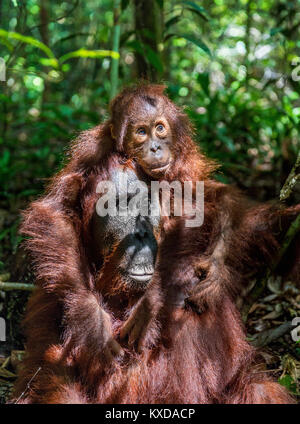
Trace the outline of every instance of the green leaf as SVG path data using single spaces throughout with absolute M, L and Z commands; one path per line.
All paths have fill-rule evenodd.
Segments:
M 170 38 L 172 37 L 183 38 L 191 42 L 200 48 L 206 53 L 210 56 L 211 56 L 211 54 L 210 50 L 206 44 L 200 39 L 195 37 L 188 34 L 169 34 L 165 37 L 165 41 Z
M 278 382 L 289 390 L 295 393 L 296 393 L 297 387 L 295 382 L 291 376 L 286 374 L 286 375 L 278 379 Z
M 80 57 L 96 58 L 105 57 L 111 57 L 117 60 L 120 56 L 118 52 L 116 52 L 109 50 L 87 50 L 83 48 L 82 48 L 71 52 L 70 52 L 64 55 L 59 58 L 59 62 L 62 63 L 70 59 Z
M 161 9 L 163 9 L 164 4 L 164 0 L 156 0 L 156 2 L 160 8 Z
M 133 40 L 126 43 L 126 45 L 127 47 L 132 49 L 138 53 L 140 54 L 144 54 L 143 46 L 142 45 L 139 41 L 135 40 Z
M 187 8 L 188 10 L 192 12 L 197 14 L 199 16 L 206 21 L 209 21 L 209 19 L 204 15 L 196 10 L 195 10 L 191 8 Z
M 122 34 L 120 40 L 120 46 L 123 46 L 126 41 L 136 32 L 132 30 L 128 31 L 127 31 Z
M 163 65 L 160 57 L 151 47 L 140 42 L 136 40 L 134 40 L 127 43 L 126 44 L 127 47 L 132 49 L 138 53 L 145 56 L 149 63 L 151 63 L 159 72 L 163 72 Z
M 208 47 L 201 39 L 197 38 L 194 37 L 187 34 L 183 34 L 185 35 L 181 35 L 181 38 L 183 38 L 191 42 L 200 48 L 204 51 L 209 55 L 211 56 L 211 53 L 209 48 Z
M 11 32 L 0 29 L 0 38 L 8 40 L 13 39 L 17 40 L 22 42 L 33 46 L 43 51 L 48 57 L 53 59 L 56 60 L 54 55 L 50 48 L 45 45 L 45 44 L 34 38 L 33 37 L 25 36 L 19 33 L 15 32 Z
M 10 52 L 13 51 L 14 48 L 12 44 L 6 39 L 2 38 L 2 40 L 0 37 L 0 43 L 1 43 L 7 47 L 7 48 Z
M 10 151 L 8 150 L 4 150 L 4 151 L 1 157 L 0 158 L 0 168 L 4 168 L 9 164 L 10 160 Z
M 280 28 L 272 28 L 270 31 L 270 36 L 273 36 L 277 34 L 278 33 L 282 32 L 283 28 L 279 27 Z
M 195 2 L 189 1 L 182 1 L 183 4 L 187 6 L 188 6 L 188 10 L 189 10 L 194 13 L 198 14 L 199 16 L 207 21 L 209 20 L 207 16 L 206 17 L 207 12 L 206 9 L 201 6 L 197 5 Z
M 165 42 L 169 39 L 173 37 L 177 37 L 175 34 L 171 33 L 170 33 L 166 35 L 165 34 L 164 41 Z
M 151 40 L 156 40 L 156 37 L 154 32 L 146 28 L 145 28 L 140 31 L 140 32 L 143 36 L 143 37 L 148 39 Z
M 163 72 L 163 65 L 161 60 L 158 54 L 151 48 L 147 45 L 143 46 L 145 47 L 146 52 L 145 52 L 147 60 L 160 72 Z
M 220 140 L 224 143 L 230 152 L 235 152 L 236 148 L 235 147 L 234 141 L 229 137 L 221 133 L 224 132 L 219 130 L 218 132 L 218 136 Z
M 130 0 L 122 0 L 121 5 L 122 10 L 125 10 L 129 4 L 130 2 Z
M 168 20 L 165 24 L 165 28 L 166 30 L 173 25 L 180 21 L 181 17 L 181 15 L 178 15 Z
M 42 65 L 46 66 L 50 66 L 56 68 L 58 67 L 58 63 L 56 59 L 44 58 L 40 58 L 39 61 Z
M 200 84 L 202 89 L 208 98 L 209 96 L 209 74 L 208 72 L 198 73 L 197 79 L 199 83 Z
M 38 190 L 36 189 L 26 189 L 24 190 L 19 193 L 18 192 L 18 197 L 25 197 L 34 196 L 38 194 Z
M 10 229 L 11 228 L 8 228 L 4 230 L 0 233 L 0 241 L 4 239 L 5 238 L 8 233 L 9 235 Z

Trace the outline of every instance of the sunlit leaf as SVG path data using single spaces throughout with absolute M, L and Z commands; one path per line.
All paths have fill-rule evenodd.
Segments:
M 11 32 L 0 29 L 0 38 L 11 40 L 9 39 L 14 39 L 33 46 L 43 51 L 49 57 L 55 60 L 55 56 L 49 47 L 48 47 L 43 43 L 36 39 L 32 37 L 22 35 L 22 34 L 15 32 Z
M 1 38 L 0 39 L 0 43 L 1 43 L 6 46 L 9 51 L 12 51 L 14 47 L 7 39 Z
M 44 58 L 40 58 L 39 61 L 42 65 L 46 66 L 50 66 L 56 68 L 58 67 L 58 63 L 56 59 Z
M 82 48 L 71 52 L 70 52 L 64 55 L 59 58 L 59 62 L 62 63 L 70 59 L 75 58 L 81 57 L 88 58 L 92 58 L 111 57 L 117 60 L 120 56 L 119 53 L 109 50 L 87 50 Z

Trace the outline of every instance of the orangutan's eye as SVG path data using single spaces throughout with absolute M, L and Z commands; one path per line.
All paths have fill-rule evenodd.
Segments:
M 156 127 L 156 129 L 158 132 L 162 132 L 165 128 L 162 124 L 158 124 Z
M 139 127 L 141 128 L 138 128 L 136 132 L 138 135 L 143 135 L 141 136 L 146 135 L 146 131 L 144 127 Z

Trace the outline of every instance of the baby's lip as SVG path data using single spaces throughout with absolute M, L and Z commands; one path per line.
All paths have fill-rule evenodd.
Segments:
M 150 171 L 156 171 L 154 172 L 162 171 L 166 170 L 169 166 L 170 162 L 168 162 L 162 166 L 154 167 L 149 168 Z

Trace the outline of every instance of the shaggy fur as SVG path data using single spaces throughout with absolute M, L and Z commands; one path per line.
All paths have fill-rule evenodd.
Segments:
M 24 215 L 22 233 L 29 237 L 26 243 L 35 269 L 37 289 L 30 299 L 24 324 L 27 339 L 25 364 L 16 385 L 14 399 L 25 403 L 95 403 L 99 402 L 148 403 L 284 403 L 292 401 L 284 388 L 270 380 L 263 374 L 253 372 L 249 365 L 256 360 L 255 352 L 246 341 L 244 330 L 234 303 L 234 296 L 240 289 L 245 273 L 256 271 L 276 253 L 282 231 L 299 211 L 299 207 L 282 210 L 265 205 L 252 207 L 236 190 L 209 179 L 215 165 L 198 151 L 192 139 L 191 127 L 185 115 L 163 95 L 163 86 L 142 86 L 132 89 L 126 89 L 111 105 L 111 118 L 102 125 L 82 133 L 71 148 L 69 161 L 60 173 L 53 178 L 45 196 L 33 203 Z M 124 151 L 124 136 L 137 98 L 161 96 L 165 99 L 169 122 L 172 129 L 175 161 L 164 176 L 167 181 L 205 181 L 205 224 L 197 230 L 184 227 L 184 219 L 174 217 L 163 222 L 159 256 L 154 280 L 144 294 L 127 289 L 120 275 L 103 273 L 116 258 L 96 258 L 91 248 L 92 242 L 90 223 L 97 199 L 95 188 L 98 181 L 108 179 L 113 169 L 121 164 L 131 166 L 140 175 L 141 169 Z M 115 340 L 120 329 L 123 336 L 129 334 L 141 317 L 145 326 L 137 331 L 145 341 L 145 349 L 138 354 L 129 343 L 123 342 L 121 351 Z M 204 311 L 200 316 L 189 308 L 183 309 L 185 298 Z M 111 136 L 111 124 L 115 129 L 114 140 Z

